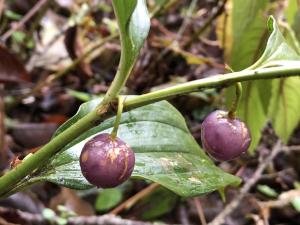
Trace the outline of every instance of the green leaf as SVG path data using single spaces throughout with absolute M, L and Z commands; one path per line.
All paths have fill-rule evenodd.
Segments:
M 284 32 L 284 36 L 287 42 L 294 51 L 299 55 L 300 53 L 300 45 L 298 41 L 295 33 L 293 29 L 287 24 L 286 24 L 284 28 L 285 29 Z
M 289 78 L 278 80 L 272 80 L 272 92 L 271 103 L 269 107 L 269 116 L 271 119 L 274 128 L 278 136 L 286 143 L 289 139 L 290 136 L 299 123 L 300 117 L 300 113 L 299 109 L 300 107 L 300 103 L 298 100 L 300 97 L 300 92 L 299 87 L 300 83 L 300 79 L 296 77 Z M 299 54 L 300 50 L 299 44 L 296 38 L 293 30 L 287 24 L 284 28 L 284 32 L 287 43 L 291 46 L 293 50 Z M 289 54 L 289 57 L 294 56 L 294 53 L 291 54 L 289 49 L 284 50 Z M 295 15 L 297 11 L 290 11 L 291 14 Z M 298 54 L 295 58 L 299 58 Z M 290 19 L 292 17 L 290 14 Z M 294 9 L 297 10 L 297 7 Z
M 284 34 L 284 35 L 287 41 L 294 49 L 297 53 L 298 54 L 300 54 L 300 45 L 297 38 L 297 34 L 299 31 L 299 20 L 298 20 L 300 9 L 299 11 L 298 4 L 300 4 L 296 1 L 290 1 L 289 0 L 288 5 L 285 9 L 285 16 L 287 21 L 288 22 L 281 26 L 285 29 Z
M 272 188 L 266 185 L 257 185 L 257 187 L 258 191 L 269 197 L 275 198 L 278 197 L 278 193 Z
M 232 0 L 232 10 L 230 13 L 231 17 L 232 27 L 230 27 L 226 38 L 231 42 L 232 50 L 225 50 L 232 53 L 227 56 L 230 56 L 227 61 L 232 69 L 236 71 L 244 69 L 252 64 L 259 56 L 262 53 L 261 50 L 266 38 L 264 38 L 266 29 L 264 12 L 265 12 L 268 1 L 266 0 L 258 1 L 246 0 Z M 243 93 L 237 113 L 237 116 L 245 122 L 250 130 L 252 138 L 251 144 L 248 151 L 252 153 L 259 142 L 261 135 L 261 131 L 267 120 L 268 97 L 269 97 L 267 85 L 265 81 L 252 81 L 243 83 Z M 225 90 L 226 102 L 227 107 L 230 107 L 235 95 L 235 87 L 230 87 Z M 267 96 L 267 98 L 261 99 L 261 97 L 264 97 Z M 232 37 L 228 37 L 231 35 L 232 33 Z
M 12 35 L 13 37 L 16 41 L 16 42 L 20 43 L 24 42 L 26 38 L 26 34 L 23 32 L 19 31 L 15 31 Z
M 44 210 L 43 208 L 42 214 L 43 218 L 44 218 L 49 221 L 53 221 L 56 215 L 56 214 L 53 210 L 49 208 L 45 208 Z
M 293 185 L 295 189 L 300 189 L 300 182 L 296 181 L 295 181 Z
M 243 85 L 244 92 L 240 106 L 238 111 L 238 115 L 247 125 L 250 130 L 252 140 L 249 148 L 249 152 L 252 153 L 258 144 L 261 137 L 261 131 L 263 127 L 266 122 L 267 117 L 265 111 L 262 109 L 264 108 L 261 100 L 260 99 L 258 87 L 258 82 L 250 82 Z
M 279 136 L 286 144 L 290 136 L 299 123 L 300 119 L 300 115 L 299 111 L 300 107 L 300 81 L 299 77 L 293 77 L 284 79 L 276 80 L 272 80 L 272 96 L 269 109 L 269 115 L 272 121 L 273 126 L 278 136 Z
M 113 0 L 114 8 L 116 16 L 118 20 L 120 32 L 125 35 L 127 35 L 127 31 L 126 28 L 129 20 L 136 6 L 137 2 L 137 0 L 129 0 L 125 1 L 121 0 Z
M 297 124 L 298 116 L 294 111 L 298 104 L 292 105 L 290 109 L 285 110 L 283 104 L 283 98 L 276 97 L 278 89 L 278 80 L 272 81 L 260 81 L 244 82 L 243 87 L 243 94 L 237 114 L 246 123 L 250 130 L 252 137 L 252 142 L 248 152 L 252 153 L 259 142 L 261 135 L 261 130 L 270 116 L 273 121 L 276 131 L 285 141 Z M 262 68 L 269 67 L 288 66 L 293 65 L 299 62 L 300 58 L 293 48 L 290 47 L 281 33 L 273 17 L 270 17 L 268 21 L 268 28 L 271 33 L 268 39 L 266 48 L 261 57 L 251 66 L 246 69 L 249 70 L 258 70 Z M 228 107 L 234 97 L 234 88 L 230 88 L 226 91 L 227 101 Z M 285 115 L 290 118 L 290 123 L 297 123 L 292 125 L 285 124 L 285 126 L 289 126 L 286 130 L 282 129 L 284 117 L 281 116 Z M 290 94 L 293 101 L 298 95 L 293 88 L 287 92 L 294 92 Z M 279 106 L 281 106 L 282 110 L 278 110 Z M 297 86 L 297 82 L 293 85 Z M 287 78 L 294 80 L 293 78 Z
M 291 25 L 293 24 L 296 16 L 296 14 L 298 11 L 298 2 L 293 0 L 289 0 L 288 2 L 288 6 L 286 7 L 285 12 L 286 18 L 288 23 Z
M 209 192 L 223 188 L 228 185 L 239 185 L 240 179 L 224 172 L 213 164 L 213 163 L 200 148 L 189 132 L 184 119 L 178 111 L 166 101 L 156 103 L 138 108 L 123 114 L 118 132 L 118 136 L 132 147 L 135 152 L 136 160 L 133 177 L 147 179 L 156 182 L 182 196 L 193 196 Z M 35 173 L 35 176 L 27 180 L 29 182 L 36 181 L 50 181 L 68 187 L 78 189 L 86 189 L 92 187 L 82 175 L 79 164 L 79 158 L 83 145 L 93 136 L 100 133 L 107 133 L 111 132 L 115 118 L 111 118 L 86 132 L 70 143 L 59 153 L 49 160 L 47 166 Z M 59 128 L 57 134 L 61 132 L 93 109 L 99 104 L 99 100 L 93 100 L 82 105 L 76 115 Z
M 249 69 L 254 69 L 275 66 L 287 66 L 292 65 L 296 63 L 298 64 L 300 59 L 300 56 L 296 53 L 294 49 L 289 46 L 279 29 L 274 18 L 270 16 L 267 23 L 268 27 L 268 28 L 271 33 L 268 40 L 267 45 L 263 54 L 253 65 L 248 68 Z
M 300 92 L 299 87 L 300 81 L 298 77 L 286 78 L 288 79 L 275 80 L 261 87 L 260 92 L 261 93 L 271 90 L 268 111 L 268 115 L 271 119 L 276 132 L 284 142 L 287 142 L 289 137 L 299 122 L 300 118 L 298 111 L 300 107 L 300 103 L 298 100 L 300 96 Z M 272 32 L 268 40 L 266 48 L 260 59 L 248 69 L 254 69 L 275 66 L 287 66 L 299 63 L 300 57 L 292 47 L 290 47 L 280 31 L 273 17 L 270 17 L 268 21 L 268 29 Z
M 122 52 L 121 59 L 121 65 L 120 70 L 122 70 L 124 74 L 128 74 L 128 73 L 132 68 L 142 46 L 148 34 L 150 27 L 150 17 L 149 17 L 145 0 L 126 0 L 128 1 L 120 0 L 113 0 L 113 4 L 116 16 L 118 21 L 120 32 Z
M 10 19 L 15 20 L 20 20 L 22 17 L 23 16 L 13 11 L 7 9 L 5 10 L 4 11 L 4 15 Z
M 295 210 L 300 213 L 300 197 L 297 197 L 291 201 L 291 203 Z
M 249 66 L 258 58 L 262 44 L 264 44 L 264 39 L 263 37 L 266 30 L 265 23 L 265 18 L 264 14 L 268 1 L 269 0 L 252 1 L 254 0 L 233 0 L 232 19 L 232 47 L 230 63 L 231 68 L 236 71 L 243 69 Z
M 101 96 L 92 95 L 88 93 L 84 92 L 82 92 L 70 89 L 67 89 L 67 91 L 68 95 L 73 97 L 81 101 L 85 102 L 90 100 L 93 99 L 100 97 Z
M 281 139 L 286 143 L 294 130 L 300 121 L 300 115 L 298 111 L 300 107 L 299 97 L 300 99 L 300 88 L 299 90 L 300 80 L 298 77 L 285 78 L 287 79 L 274 80 L 271 82 L 271 90 L 272 90 L 269 108 L 268 109 L 268 115 L 271 119 L 274 129 Z M 273 32 L 270 35 L 266 49 L 262 57 L 250 68 L 259 68 L 269 66 L 288 66 L 299 62 L 300 56 L 296 53 L 295 48 L 290 47 L 280 31 L 273 17 L 269 17 L 268 24 L 269 30 Z
M 116 188 L 111 188 L 113 189 L 103 189 L 99 194 L 97 197 L 95 204 L 95 209 L 98 211 L 105 211 L 109 210 L 114 207 L 121 202 L 122 198 L 122 192 L 120 189 Z

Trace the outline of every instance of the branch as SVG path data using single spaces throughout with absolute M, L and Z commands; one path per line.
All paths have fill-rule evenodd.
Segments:
M 220 87 L 226 87 L 234 84 L 238 82 L 263 79 L 270 79 L 283 77 L 294 76 L 298 76 L 300 73 L 300 67 L 290 67 L 282 66 L 280 67 L 275 67 L 267 68 L 252 70 L 245 70 L 238 72 L 229 73 L 225 75 L 221 74 L 202 79 L 192 81 L 170 87 L 131 98 L 126 100 L 124 104 L 124 109 L 127 110 L 135 108 L 155 102 L 167 99 L 176 97 L 177 96 L 199 91 L 203 89 L 213 88 Z
M 81 224 L 90 225 L 154 225 L 156 224 L 146 222 L 129 220 L 127 219 L 123 219 L 120 217 L 115 216 L 111 215 L 104 215 L 102 216 L 81 216 L 68 218 L 67 224 L 72 225 L 83 225 Z M 25 222 L 26 224 L 39 225 L 45 225 L 54 224 L 52 223 L 41 215 L 39 214 L 34 214 L 14 209 L 10 209 L 2 207 L 0 207 L 0 217 L 6 218 L 5 217 L 5 215 L 7 215 L 11 218 L 13 218 L 19 222 Z M 59 217 L 54 217 L 53 220 L 54 221 Z
M 41 8 L 42 7 L 49 1 L 47 0 L 41 0 L 37 2 L 31 9 L 18 23 L 12 26 L 12 28 L 2 35 L 2 41 L 5 42 L 14 32 L 18 30 L 38 12 Z
M 200 222 L 201 220 L 201 225 L 207 225 L 207 224 L 203 208 L 199 197 L 194 197 L 193 202 L 194 200 L 194 205 L 196 206 L 197 212 L 199 216 Z
M 160 186 L 158 183 L 153 183 L 147 187 L 128 199 L 117 207 L 113 209 L 110 213 L 111 215 L 115 215 L 119 214 L 122 210 L 131 208 L 134 204 L 143 198 L 148 195 Z
M 35 94 L 41 90 L 44 87 L 48 85 L 53 82 L 53 81 L 62 77 L 69 73 L 72 70 L 81 62 L 90 55 L 96 50 L 98 49 L 108 42 L 114 39 L 119 36 L 117 34 L 114 34 L 102 39 L 94 44 L 86 51 L 80 56 L 73 61 L 67 66 L 62 70 L 55 73 L 49 76 L 45 79 L 41 81 L 32 89 L 27 93 L 23 94 L 25 95 L 20 96 L 19 100 L 30 96 Z
M 103 215 L 105 216 L 101 216 L 81 217 L 77 217 L 71 218 L 68 220 L 68 224 L 73 225 L 83 225 L 81 224 L 90 225 L 153 225 L 157 223 L 151 223 L 138 221 L 134 221 L 120 218 L 120 217 L 115 216 L 111 215 Z M 158 223 L 162 225 L 164 224 Z
M 195 40 L 199 38 L 204 31 L 212 24 L 215 19 L 223 13 L 225 5 L 226 5 L 227 0 L 224 0 L 213 13 L 210 18 L 206 21 L 205 22 L 202 27 L 199 28 L 191 37 L 184 45 L 186 46 L 184 47 L 189 47 Z
M 300 190 L 296 189 L 295 190 L 291 190 L 283 193 L 279 195 L 279 196 L 277 200 L 263 201 L 259 201 L 258 203 L 261 208 L 282 208 L 288 205 L 295 199 L 300 197 Z

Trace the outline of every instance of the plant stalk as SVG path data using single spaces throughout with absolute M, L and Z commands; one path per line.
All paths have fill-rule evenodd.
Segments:
M 246 70 L 238 72 L 235 72 L 224 75 L 222 74 L 211 77 L 193 81 L 171 87 L 131 98 L 126 99 L 124 103 L 124 110 L 126 111 L 145 105 L 189 93 L 198 91 L 205 88 L 224 87 L 231 85 L 237 82 L 262 79 L 269 79 L 292 76 L 298 76 L 300 73 L 300 66 L 287 67 L 283 66 L 279 67 L 276 67 L 253 70 Z M 23 162 L 0 178 L 0 196 L 6 193 L 21 180 L 35 170 L 41 167 L 52 156 L 72 140 L 94 125 L 106 116 L 109 108 L 109 101 L 115 98 L 120 90 L 110 89 L 106 97 L 98 107 L 60 134 L 54 138 L 46 145 Z M 115 86 L 119 87 L 125 81 L 121 80 L 116 82 Z
M 246 70 L 224 74 L 220 74 L 206 78 L 192 81 L 170 87 L 138 96 L 126 99 L 124 106 L 124 110 L 127 111 L 145 105 L 163 100 L 166 100 L 178 96 L 200 91 L 203 89 L 206 89 L 220 87 L 227 87 L 235 83 L 240 82 L 255 80 L 266 79 L 271 79 L 283 77 L 296 76 L 300 76 L 300 66 L 298 67 L 295 66 L 291 67 L 282 66 L 280 67 L 274 67 L 252 70 Z

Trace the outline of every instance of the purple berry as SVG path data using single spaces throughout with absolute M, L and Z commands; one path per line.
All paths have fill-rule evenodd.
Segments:
M 87 142 L 84 146 L 80 156 L 80 165 L 82 173 L 87 180 L 92 184 L 98 187 L 105 188 L 110 188 L 115 187 L 119 185 L 128 179 L 131 175 L 133 171 L 135 163 L 135 155 L 133 151 L 130 146 L 117 137 L 113 139 L 110 134 L 104 133 L 106 134 L 100 134 L 96 136 Z
M 201 138 L 204 149 L 214 158 L 218 160 L 223 161 L 231 160 L 239 156 L 243 153 L 245 153 L 249 146 L 251 141 L 251 137 L 249 131 L 244 122 L 243 122 L 238 119 L 234 119 L 228 118 L 228 112 L 218 110 L 209 114 L 205 119 L 201 126 Z

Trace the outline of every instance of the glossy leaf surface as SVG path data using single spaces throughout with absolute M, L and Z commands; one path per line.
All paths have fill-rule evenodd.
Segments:
M 149 17 L 145 0 L 126 0 L 128 1 L 120 0 L 112 0 L 116 16 L 118 21 L 120 32 L 121 44 L 122 48 L 121 65 L 120 69 L 126 74 L 131 70 L 142 46 L 148 34 L 150 27 L 150 17 Z
M 209 192 L 223 188 L 228 185 L 236 185 L 240 182 L 239 178 L 226 173 L 217 167 L 212 162 L 200 148 L 189 132 L 184 119 L 178 111 L 166 101 L 156 103 L 138 108 L 123 114 L 118 133 L 118 136 L 132 147 L 136 154 L 136 165 L 133 173 L 133 177 L 147 179 L 154 181 L 182 196 L 191 196 Z M 79 164 L 79 157 L 84 143 L 96 134 L 111 132 L 114 122 L 114 118 L 111 118 L 92 129 L 86 132 L 69 144 L 59 153 L 50 160 L 46 167 L 37 173 L 32 179 L 36 181 L 49 181 L 72 188 L 79 189 L 85 189 L 91 187 L 82 175 Z M 58 133 L 62 131 L 82 117 L 99 103 L 99 100 L 94 100 L 83 104 L 78 113 L 58 130 Z

